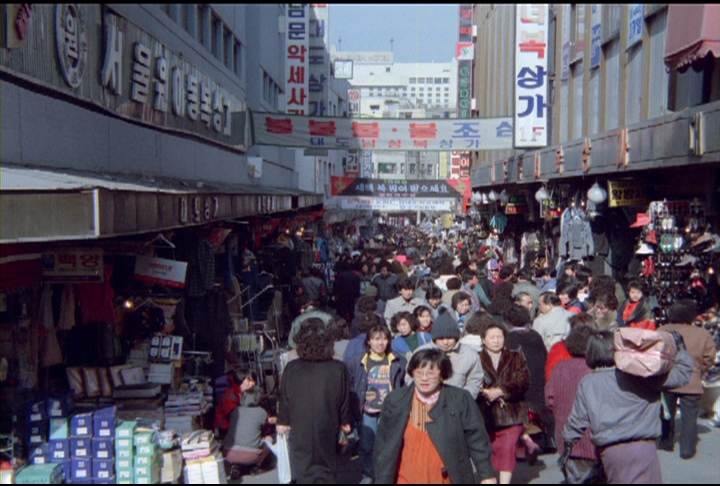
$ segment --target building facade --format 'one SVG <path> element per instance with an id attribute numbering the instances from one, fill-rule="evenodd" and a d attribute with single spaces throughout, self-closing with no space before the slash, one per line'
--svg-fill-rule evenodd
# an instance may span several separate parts
<path id="1" fill-rule="evenodd" d="M 205 224 L 252 215 L 294 211 L 321 204 L 330 175 L 342 173 L 341 152 L 307 155 L 303 151 L 251 145 L 251 131 L 244 117 L 246 110 L 281 113 L 287 111 L 287 4 L 76 4 L 36 5 L 27 9 L 15 3 L 3 6 L 3 43 L 0 62 L 2 80 L 3 180 L 2 193 L 4 210 L 19 217 L 3 217 L 1 242 L 93 239 Z M 323 38 L 315 39 L 321 24 L 308 9 L 307 34 L 315 44 L 315 60 L 329 72 L 329 56 Z M 321 100 L 334 115 L 345 103 L 337 82 L 327 76 Z M 71 210 L 79 203 L 83 211 Z M 33 219 L 39 224 L 22 224 Z"/>
<path id="2" fill-rule="evenodd" d="M 446 63 L 395 63 L 392 52 L 357 52 L 330 50 L 334 67 L 339 60 L 344 66 L 352 66 L 348 99 L 351 95 L 354 102 L 350 104 L 349 116 L 367 118 L 454 118 L 457 98 L 457 63 L 454 59 Z M 373 151 L 371 156 L 372 173 L 363 175 L 367 177 L 409 179 L 435 179 L 449 177 L 448 154 L 436 152 L 393 152 Z"/>
<path id="3" fill-rule="evenodd" d="M 696 195 L 702 197 L 716 215 L 718 198 L 717 188 L 720 145 L 713 133 L 718 133 L 720 117 L 720 75 L 717 40 L 718 10 L 714 5 L 699 5 L 690 9 L 668 4 L 601 5 L 597 4 L 538 4 L 547 25 L 546 54 L 548 61 L 546 103 L 548 144 L 546 148 L 476 153 L 473 157 L 472 179 L 474 187 L 486 192 L 493 188 L 523 193 L 532 205 L 534 194 L 539 185 L 570 181 L 586 189 L 595 182 L 631 178 L 644 180 L 660 178 L 649 198 Z M 514 66 L 516 7 L 512 5 L 478 5 L 474 5 L 474 19 L 477 29 L 474 69 L 474 117 L 510 116 L 514 114 Z"/>

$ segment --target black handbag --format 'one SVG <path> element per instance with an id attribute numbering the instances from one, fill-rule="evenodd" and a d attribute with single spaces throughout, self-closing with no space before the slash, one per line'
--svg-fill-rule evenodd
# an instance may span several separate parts
<path id="1" fill-rule="evenodd" d="M 565 484 L 605 484 L 607 480 L 602 463 L 601 461 L 589 459 L 570 457 L 574 443 L 565 442 L 563 455 L 559 458 L 558 463 L 562 471 L 565 478 Z"/>

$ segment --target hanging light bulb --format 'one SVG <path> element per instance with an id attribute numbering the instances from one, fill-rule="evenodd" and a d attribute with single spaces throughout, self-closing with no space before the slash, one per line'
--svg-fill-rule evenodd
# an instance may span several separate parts
<path id="1" fill-rule="evenodd" d="M 509 195 L 505 189 L 503 189 L 499 196 L 499 200 L 503 203 L 508 203 L 509 201 L 510 196 Z"/>
<path id="2" fill-rule="evenodd" d="M 482 204 L 489 204 L 489 197 L 487 193 L 482 193 Z"/>
<path id="3" fill-rule="evenodd" d="M 543 185 L 535 194 L 535 198 L 538 202 L 538 203 L 542 204 L 542 202 L 550 198 L 550 196 L 547 190 Z"/>
<path id="4" fill-rule="evenodd" d="M 607 193 L 596 181 L 587 193 L 587 198 L 595 204 L 600 204 L 604 202 L 607 198 Z"/>
<path id="5" fill-rule="evenodd" d="M 493 201 L 497 201 L 498 197 L 498 193 L 497 193 L 493 190 L 491 190 L 491 191 L 488 195 L 489 200 L 495 202 Z"/>

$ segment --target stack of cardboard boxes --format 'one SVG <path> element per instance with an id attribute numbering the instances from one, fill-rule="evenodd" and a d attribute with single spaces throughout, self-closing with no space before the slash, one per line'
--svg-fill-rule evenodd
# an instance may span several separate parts
<path id="1" fill-rule="evenodd" d="M 135 421 L 125 421 L 116 428 L 116 471 L 118 484 L 153 484 L 160 482 L 161 457 L 158 453 L 156 434 L 153 430 L 138 428 Z"/>

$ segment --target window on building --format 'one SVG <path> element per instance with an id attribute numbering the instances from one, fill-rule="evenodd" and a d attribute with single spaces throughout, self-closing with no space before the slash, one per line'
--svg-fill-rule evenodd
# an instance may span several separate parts
<path id="1" fill-rule="evenodd" d="M 434 83 L 437 84 L 442 84 L 442 78 L 438 77 L 437 77 L 435 78 L 434 79 Z"/>
<path id="2" fill-rule="evenodd" d="M 419 91 L 422 91 L 420 92 L 424 91 L 424 87 L 422 86 L 420 86 L 419 89 Z"/>
<path id="3" fill-rule="evenodd" d="M 668 85 L 670 74 L 666 72 L 663 58 L 666 39 L 667 25 L 667 9 L 650 18 L 648 27 L 650 38 L 650 67 L 648 103 L 648 118 L 652 118 L 666 114 L 668 109 L 667 102 Z"/>
<path id="4" fill-rule="evenodd" d="M 640 42 L 632 47 L 628 52 L 628 56 L 626 86 L 626 101 L 625 124 L 630 124 L 642 120 L 642 104 L 643 88 L 642 84 L 643 74 L 643 43 Z"/>
<path id="5" fill-rule="evenodd" d="M 235 39 L 234 42 L 233 57 L 234 55 L 234 63 L 233 61 L 234 72 L 238 77 L 242 78 L 242 45 L 239 40 Z"/>
<path id="6" fill-rule="evenodd" d="M 618 128 L 619 124 L 619 98 L 617 94 L 620 92 L 619 74 L 620 72 L 620 43 L 619 36 L 603 46 L 605 62 L 605 68 L 604 72 L 605 78 L 604 82 L 603 105 L 605 112 L 605 123 L 603 129 L 608 130 Z"/>
<path id="7" fill-rule="evenodd" d="M 420 84 L 425 84 L 426 81 L 425 78 L 418 78 L 418 81 L 416 81 Z"/>
<path id="8" fill-rule="evenodd" d="M 450 80 L 449 77 L 445 77 L 443 78 L 442 79 L 442 83 L 445 84 L 449 84 Z"/>
<path id="9" fill-rule="evenodd" d="M 211 48 L 211 51 L 214 57 L 222 60 L 223 52 L 224 30 L 223 22 L 217 15 L 213 14 L 212 17 Z"/>
<path id="10" fill-rule="evenodd" d="M 224 39 L 223 60 L 224 64 L 230 71 L 234 71 L 234 65 L 233 67 L 234 57 L 233 50 L 235 46 L 234 40 L 234 36 L 229 29 L 225 28 L 224 31 Z"/>
<path id="11" fill-rule="evenodd" d="M 572 131 L 571 138 L 577 138 L 582 137 L 583 133 L 583 61 L 579 61 L 571 66 L 573 101 Z"/>
<path id="12" fill-rule="evenodd" d="M 615 5 L 611 4 L 603 5 L 602 20 L 602 37 L 604 43 L 619 35 L 622 15 L 622 5 L 620 4 Z"/>
<path id="13" fill-rule="evenodd" d="M 571 10 L 572 13 L 571 36 L 572 45 L 571 43 L 571 61 L 572 61 L 582 58 L 584 52 L 585 32 L 585 26 L 586 4 L 573 4 Z"/>
<path id="14" fill-rule="evenodd" d="M 192 4 L 187 7 L 188 9 L 187 21 L 188 23 L 186 29 L 191 36 L 195 39 L 199 39 L 200 23 L 200 9 L 201 7 L 196 4 Z"/>
<path id="15" fill-rule="evenodd" d="M 199 41 L 206 49 L 210 50 L 211 46 L 212 16 L 210 7 L 207 5 L 199 5 Z"/>
<path id="16" fill-rule="evenodd" d="M 416 84 L 417 82 L 417 78 L 412 77 L 410 78 L 409 79 L 409 84 Z"/>
<path id="17" fill-rule="evenodd" d="M 391 67 L 386 67 L 386 71 L 387 73 L 391 72 Z"/>

